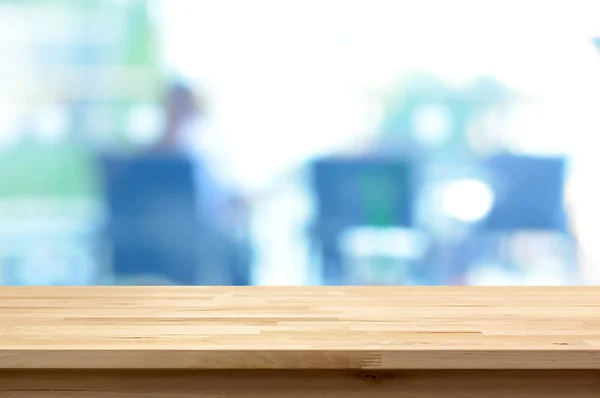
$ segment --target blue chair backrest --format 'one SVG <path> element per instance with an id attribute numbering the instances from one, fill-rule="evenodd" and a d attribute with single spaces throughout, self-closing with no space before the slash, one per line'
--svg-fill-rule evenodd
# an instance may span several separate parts
<path id="1" fill-rule="evenodd" d="M 563 157 L 542 157 L 507 155 L 501 155 L 488 160 L 488 167 L 492 177 L 492 184 L 495 194 L 495 204 L 483 225 L 489 230 L 506 231 L 531 230 L 565 231 L 564 189 L 566 162 Z"/>
<path id="2" fill-rule="evenodd" d="M 318 222 L 331 222 L 344 227 L 370 226 L 389 227 L 413 227 L 413 221 L 414 193 L 412 183 L 412 167 L 408 162 L 396 159 L 340 158 L 326 158 L 315 161 L 312 168 L 313 187 L 316 194 Z"/>
<path id="3" fill-rule="evenodd" d="M 119 277 L 134 277 L 148 275 L 154 275 L 165 278 L 176 284 L 191 285 L 196 284 L 198 264 L 198 249 L 199 232 L 196 207 L 196 190 L 194 185 L 193 168 L 189 160 L 174 156 L 141 156 L 137 157 L 106 157 L 102 159 L 102 173 L 104 177 L 105 197 L 108 209 L 109 226 L 108 231 L 112 245 L 114 273 Z"/>

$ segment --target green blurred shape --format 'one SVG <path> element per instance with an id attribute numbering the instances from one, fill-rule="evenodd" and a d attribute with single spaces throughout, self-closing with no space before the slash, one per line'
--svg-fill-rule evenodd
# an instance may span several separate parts
<path id="1" fill-rule="evenodd" d="M 362 202 L 368 224 L 374 226 L 385 226 L 393 223 L 395 216 L 395 205 L 399 204 L 392 202 L 398 199 L 391 188 L 389 179 L 385 176 L 381 176 L 364 173 L 359 180 L 359 190 L 362 197 Z"/>
<path id="2" fill-rule="evenodd" d="M 421 107 L 430 105 L 441 106 L 449 110 L 451 118 L 451 128 L 448 139 L 441 145 L 433 149 L 426 149 L 416 145 L 415 147 L 435 155 L 439 159 L 451 159 L 464 158 L 470 150 L 467 134 L 469 124 L 479 115 L 487 111 L 509 103 L 514 99 L 516 94 L 501 81 L 492 76 L 480 76 L 464 87 L 453 87 L 434 74 L 424 73 L 418 73 L 410 76 L 394 87 L 392 95 L 386 103 L 383 120 L 379 130 L 381 140 L 386 147 L 401 147 L 406 144 L 418 141 L 411 130 L 411 120 L 414 115 Z"/>
<path id="3" fill-rule="evenodd" d="M 124 35 L 114 49 L 116 57 L 111 60 L 111 66 L 130 67 L 141 67 L 146 72 L 150 71 L 149 78 L 144 84 L 153 88 L 142 98 L 125 95 L 133 89 L 128 82 L 118 89 L 122 94 L 108 104 L 98 104 L 85 98 L 81 98 L 82 106 L 86 111 L 96 106 L 109 106 L 110 112 L 106 116 L 114 119 L 115 125 L 107 140 L 117 144 L 126 144 L 127 138 L 126 132 L 128 115 L 132 108 L 141 102 L 146 103 L 156 101 L 159 95 L 160 85 L 159 54 L 154 23 L 148 9 L 151 1 L 141 0 L 116 1 L 106 0 L 0 0 L 0 5 L 8 5 L 12 7 L 24 7 L 35 19 L 36 7 L 40 7 L 40 15 L 44 15 L 43 10 L 54 9 L 68 12 L 77 21 L 81 21 L 82 34 L 72 38 L 74 42 L 85 41 L 88 33 L 102 34 L 103 28 L 120 30 L 114 23 L 124 23 Z M 30 143 L 0 154 L 0 198 L 47 197 L 89 198 L 96 196 L 98 184 L 95 178 L 94 164 L 90 150 L 72 142 L 50 147 Z M 75 137 L 89 136 L 88 126 L 77 121 L 74 122 Z M 93 76 L 89 76 L 91 86 L 94 82 Z M 138 73 L 137 69 L 132 68 L 130 73 Z M 92 21 L 101 25 L 89 26 Z M 45 24 L 44 18 L 40 18 L 39 23 Z M 112 18 L 119 15 L 125 18 Z"/>
<path id="4" fill-rule="evenodd" d="M 92 158 L 88 152 L 80 148 L 65 146 L 60 148 L 40 147 L 23 148 L 0 156 L 0 199 L 12 199 L 22 197 L 80 198 L 85 199 L 95 197 L 98 191 L 98 183 L 95 177 L 95 166 Z"/>

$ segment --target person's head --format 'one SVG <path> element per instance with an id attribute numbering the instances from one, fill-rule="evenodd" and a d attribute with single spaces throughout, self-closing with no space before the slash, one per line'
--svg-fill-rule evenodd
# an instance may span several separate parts
<path id="1" fill-rule="evenodd" d="M 177 148 L 185 125 L 192 119 L 201 114 L 201 108 L 198 100 L 190 87 L 181 83 L 176 83 L 169 86 L 166 90 L 163 103 L 166 122 L 163 136 L 159 142 L 151 149 L 160 151 L 167 150 L 172 150 Z"/>
<path id="2" fill-rule="evenodd" d="M 164 103 L 167 119 L 171 122 L 182 122 L 187 118 L 195 116 L 200 113 L 200 107 L 197 99 L 192 90 L 187 86 L 181 83 L 170 85 L 166 93 Z"/>

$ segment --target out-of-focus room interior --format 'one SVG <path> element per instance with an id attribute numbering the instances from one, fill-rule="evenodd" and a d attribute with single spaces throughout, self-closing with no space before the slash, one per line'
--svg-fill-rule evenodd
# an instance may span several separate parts
<path id="1" fill-rule="evenodd" d="M 576 285 L 600 283 L 599 191 L 592 176 L 600 167 L 596 137 L 600 131 L 600 1 L 549 1 L 311 0 L 0 0 L 0 285 Z"/>

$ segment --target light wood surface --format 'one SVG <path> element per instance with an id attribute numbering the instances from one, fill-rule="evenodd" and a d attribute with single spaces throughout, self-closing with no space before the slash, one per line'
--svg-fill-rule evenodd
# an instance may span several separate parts
<path id="1" fill-rule="evenodd" d="M 118 371 L 62 371 L 48 372 L 12 371 L 0 373 L 0 396 L 5 398 L 265 398 L 440 398 L 597 398 L 600 394 L 600 374 L 596 371 L 422 371 L 379 373 L 369 373 L 333 371 L 193 371 Z"/>
<path id="2" fill-rule="evenodd" d="M 228 287 L 44 288 L 6 288 L 0 288 L 0 368 L 5 369 L 381 369 L 600 369 L 600 288 L 427 288 L 367 287 L 343 288 L 273 287 L 232 288 Z"/>

